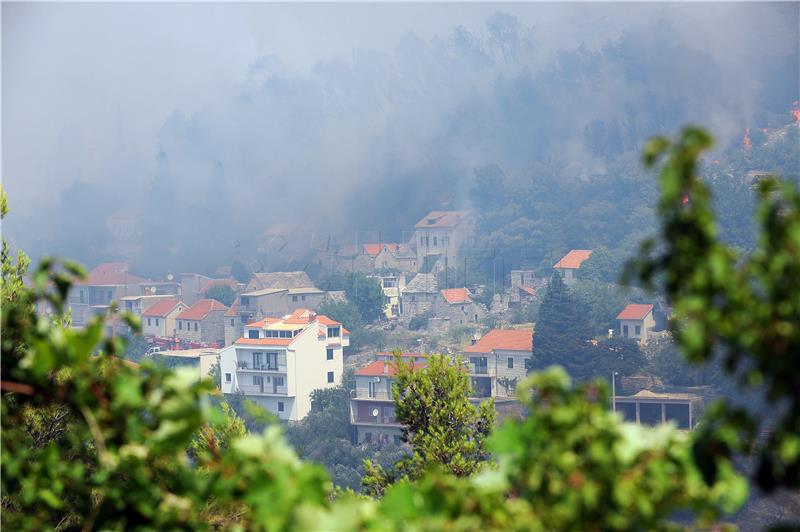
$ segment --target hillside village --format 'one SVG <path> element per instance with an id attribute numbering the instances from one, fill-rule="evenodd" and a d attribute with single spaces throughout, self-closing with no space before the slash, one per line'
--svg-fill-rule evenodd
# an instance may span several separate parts
<path id="1" fill-rule="evenodd" d="M 161 279 L 145 279 L 134 274 L 124 262 L 97 264 L 80 284 L 74 286 L 68 297 L 74 327 L 83 327 L 93 317 L 118 309 L 106 323 L 108 335 L 131 336 L 131 330 L 118 312 L 132 313 L 141 319 L 141 340 L 133 343 L 132 360 L 148 357 L 173 365 L 195 366 L 199 376 L 212 376 L 224 395 L 250 399 L 281 419 L 297 423 L 309 414 L 312 391 L 343 385 L 347 373 L 352 374 L 350 417 L 354 444 L 400 444 L 400 427 L 394 420 L 391 390 L 395 372 L 393 350 L 423 368 L 429 353 L 439 352 L 462 357 L 469 371 L 475 403 L 492 397 L 500 415 L 515 415 L 515 386 L 537 364 L 536 314 L 555 276 L 568 291 L 581 283 L 584 263 L 592 257 L 592 249 L 569 249 L 548 271 L 510 270 L 501 288 L 460 281 L 470 278 L 466 265 L 461 276 L 454 273 L 463 259 L 462 250 L 475 240 L 475 219 L 471 212 L 434 210 L 416 223 L 407 242 L 374 242 L 341 248 L 315 257 L 333 275 L 358 276 L 366 289 L 380 293 L 378 313 L 366 323 L 348 323 L 346 318 L 330 316 L 349 304 L 347 290 L 324 290 L 304 271 L 251 273 L 246 280 L 232 276 L 212 277 L 195 272 L 169 273 Z M 650 375 L 612 371 L 619 395 L 613 406 L 634 421 L 652 424 L 672 420 L 689 429 L 702 401 L 696 389 L 670 387 Z M 665 330 L 670 310 L 658 301 L 629 301 L 630 297 L 614 308 L 613 326 L 603 329 L 598 340 L 627 339 L 643 350 L 669 340 Z M 358 327 L 354 342 L 351 328 Z M 611 284 L 602 290 L 618 290 Z M 597 338 L 589 344 L 599 346 Z"/>

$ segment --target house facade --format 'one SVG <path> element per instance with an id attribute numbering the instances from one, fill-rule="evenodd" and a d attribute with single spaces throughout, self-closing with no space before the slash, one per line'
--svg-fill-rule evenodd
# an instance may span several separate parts
<path id="1" fill-rule="evenodd" d="M 636 340 L 643 344 L 647 342 L 655 327 L 656 323 L 653 313 L 653 304 L 629 304 L 618 314 L 617 319 L 619 322 L 619 332 L 623 337 Z"/>
<path id="2" fill-rule="evenodd" d="M 426 268 L 435 263 L 439 267 L 434 267 L 433 272 L 441 268 L 457 266 L 460 247 L 473 243 L 475 231 L 475 218 L 465 211 L 431 211 L 414 226 L 414 242 L 416 249 L 418 271 L 432 271 Z"/>
<path id="3" fill-rule="evenodd" d="M 401 444 L 402 425 L 395 419 L 395 408 L 392 393 L 392 387 L 397 373 L 393 353 L 378 353 L 376 361 L 355 372 L 356 388 L 352 393 L 350 404 L 351 423 L 355 430 L 355 441 L 360 444 L 374 444 L 383 445 L 391 443 L 397 445 Z M 401 354 L 402 359 L 413 362 L 416 368 L 423 368 L 426 364 L 427 355 L 415 354 Z"/>
<path id="4" fill-rule="evenodd" d="M 145 336 L 156 337 L 175 337 L 176 333 L 176 318 L 189 307 L 180 300 L 176 298 L 168 298 L 159 301 L 145 310 L 141 315 L 142 325 L 142 331 Z"/>
<path id="5" fill-rule="evenodd" d="M 422 315 L 434 311 L 434 306 L 439 293 L 437 287 L 437 281 L 435 275 L 431 273 L 418 273 L 406 286 L 401 292 L 401 299 L 400 312 L 403 317 L 413 317 Z"/>
<path id="6" fill-rule="evenodd" d="M 592 252 L 591 250 L 571 250 L 554 265 L 554 269 L 561 275 L 563 282 L 567 285 L 572 285 L 578 278 L 578 272 L 581 266 L 581 264 L 591 256 Z"/>
<path id="7" fill-rule="evenodd" d="M 224 315 L 230 309 L 218 301 L 210 299 L 201 299 L 182 312 L 176 318 L 177 326 L 175 337 L 189 342 L 209 344 L 223 344 L 225 336 L 224 325 Z"/>
<path id="8" fill-rule="evenodd" d="M 75 283 L 68 294 L 68 304 L 72 313 L 72 325 L 76 327 L 83 327 L 92 316 L 107 313 L 113 301 L 118 303 L 123 296 L 138 296 L 142 294 L 141 284 L 148 282 L 144 278 L 133 275 L 128 272 L 129 265 L 123 262 L 101 263 L 89 272 L 86 279 Z"/>
<path id="9" fill-rule="evenodd" d="M 343 348 L 349 345 L 349 333 L 342 324 L 308 309 L 296 309 L 292 313 L 279 318 L 266 318 L 246 325 L 243 336 L 221 351 L 220 357 L 221 389 L 224 394 L 241 394 L 264 407 L 282 419 L 296 421 L 303 419 L 310 412 L 311 402 L 310 395 L 314 390 L 335 387 L 341 383 L 343 371 Z"/>
<path id="10" fill-rule="evenodd" d="M 405 275 L 401 274 L 387 274 L 383 275 L 375 275 L 371 277 L 377 280 L 380 286 L 384 296 L 384 314 L 387 318 L 391 319 L 399 317 L 400 313 L 400 302 L 401 292 L 406 288 Z"/>
<path id="11" fill-rule="evenodd" d="M 435 317 L 441 320 L 446 320 L 450 326 L 458 326 L 476 324 L 486 316 L 486 309 L 481 305 L 473 300 L 471 292 L 465 288 L 453 288 L 449 289 L 442 289 L 435 300 L 434 311 Z"/>
<path id="12" fill-rule="evenodd" d="M 533 328 L 521 328 L 519 329 L 493 329 L 464 350 L 465 359 L 468 363 L 474 396 L 480 398 L 496 397 L 507 398 L 514 397 L 516 386 L 526 375 L 526 361 L 532 357 L 533 349 Z"/>

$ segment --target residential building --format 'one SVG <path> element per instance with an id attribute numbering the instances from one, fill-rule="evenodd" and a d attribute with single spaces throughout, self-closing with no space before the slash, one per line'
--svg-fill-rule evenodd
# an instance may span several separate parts
<path id="1" fill-rule="evenodd" d="M 224 316 L 224 346 L 228 346 L 235 342 L 239 338 L 243 335 L 243 328 L 246 323 L 242 323 L 243 317 L 239 315 L 238 311 L 239 305 L 239 301 L 233 303 Z"/>
<path id="2" fill-rule="evenodd" d="M 220 349 L 212 348 L 199 348 L 197 349 L 175 350 L 168 350 L 160 351 L 148 356 L 157 357 L 164 361 L 172 368 L 187 367 L 194 368 L 197 372 L 197 378 L 208 378 L 212 369 L 220 361 Z M 213 384 L 219 386 L 219 381 Z"/>
<path id="3" fill-rule="evenodd" d="M 527 374 L 526 366 L 533 353 L 533 328 L 521 328 L 519 329 L 493 329 L 464 350 L 466 359 L 469 365 L 470 376 L 475 397 L 481 398 L 494 397 L 514 397 L 516 386 Z"/>
<path id="4" fill-rule="evenodd" d="M 145 336 L 158 337 L 175 337 L 177 328 L 176 321 L 177 317 L 189 307 L 177 298 L 168 298 L 159 301 L 152 305 L 143 312 L 141 316 L 142 324 L 142 331 Z"/>
<path id="5" fill-rule="evenodd" d="M 406 286 L 401 292 L 401 307 L 400 312 L 403 317 L 413 317 L 422 315 L 433 312 L 436 299 L 439 293 L 438 290 L 436 276 L 431 273 L 418 273 Z"/>
<path id="6" fill-rule="evenodd" d="M 438 297 L 435 299 L 434 312 L 435 317 L 441 320 L 446 320 L 450 326 L 458 326 L 462 325 L 475 324 L 485 317 L 486 313 L 486 309 L 481 305 L 473 300 L 471 292 L 465 288 L 440 289 Z"/>
<path id="7" fill-rule="evenodd" d="M 138 295 L 134 296 L 124 296 L 119 299 L 119 311 L 128 312 L 140 316 L 149 308 L 160 301 L 174 299 L 174 296 L 166 295 Z"/>
<path id="8" fill-rule="evenodd" d="M 364 244 L 364 250 L 369 256 L 373 257 L 372 266 L 375 271 L 387 270 L 392 270 L 407 273 L 413 273 L 417 272 L 417 255 L 415 251 L 409 244 L 397 243 L 389 243 L 385 244 Z"/>
<path id="9" fill-rule="evenodd" d="M 291 314 L 278 318 L 267 318 L 245 325 L 244 336 L 222 350 L 220 357 L 221 389 L 224 394 L 242 394 L 285 420 L 298 421 L 307 416 L 311 406 L 310 395 L 314 390 L 335 387 L 341 383 L 343 368 L 343 348 L 349 345 L 349 333 L 342 324 L 308 309 L 296 309 Z"/>
<path id="10" fill-rule="evenodd" d="M 101 263 L 90 271 L 85 280 L 77 281 L 73 286 L 68 295 L 68 303 L 72 313 L 72 324 L 76 327 L 84 326 L 90 317 L 108 312 L 112 302 L 119 302 L 123 296 L 136 296 L 141 294 L 141 284 L 148 282 L 144 278 L 133 275 L 128 272 L 129 265 L 123 262 Z"/>
<path id="11" fill-rule="evenodd" d="M 561 276 L 565 284 L 570 285 L 574 283 L 578 278 L 578 271 L 580 268 L 582 263 L 590 257 L 593 252 L 590 250 L 572 250 L 568 253 L 553 266 Z"/>
<path id="12" fill-rule="evenodd" d="M 414 238 L 417 254 L 417 266 L 419 271 L 429 272 L 448 267 L 456 267 L 461 246 L 470 245 L 474 242 L 475 226 L 474 217 L 465 211 L 431 211 L 415 225 Z"/>
<path id="13" fill-rule="evenodd" d="M 224 325 L 224 315 L 230 309 L 218 301 L 210 299 L 201 299 L 182 312 L 176 317 L 177 325 L 175 336 L 179 339 L 194 343 L 215 344 L 223 345 L 225 336 Z"/>
<path id="14" fill-rule="evenodd" d="M 510 277 L 509 304 L 514 305 L 527 303 L 537 299 L 536 287 L 542 284 L 537 280 L 533 270 L 511 270 Z"/>
<path id="15" fill-rule="evenodd" d="M 392 443 L 399 445 L 403 426 L 395 419 L 395 408 L 392 393 L 392 386 L 397 372 L 392 353 L 378 353 L 377 360 L 355 372 L 356 388 L 352 393 L 350 403 L 351 423 L 355 429 L 355 439 L 357 443 L 387 444 Z M 425 367 L 427 356 L 420 354 L 401 354 L 402 358 L 408 361 L 412 361 L 417 369 Z"/>
<path id="16" fill-rule="evenodd" d="M 233 341 L 243 335 L 245 324 L 270 316 L 281 316 L 289 313 L 299 306 L 315 310 L 320 306 L 326 295 L 324 291 L 312 286 L 307 287 L 285 288 L 262 288 L 241 293 L 236 304 L 236 309 L 239 319 L 232 322 L 228 318 L 229 327 L 233 328 L 228 337 Z"/>
<path id="17" fill-rule="evenodd" d="M 228 286 L 238 293 L 243 289 L 243 285 L 234 279 L 230 278 L 218 279 L 211 278 L 201 274 L 195 273 L 180 273 L 181 293 L 181 298 L 186 304 L 191 306 L 198 301 L 207 298 L 205 294 L 208 289 L 216 285 L 221 285 Z"/>
<path id="18" fill-rule="evenodd" d="M 618 314 L 617 319 L 620 324 L 620 334 L 624 337 L 637 340 L 642 343 L 647 343 L 649 335 L 651 335 L 656 323 L 653 313 L 653 304 L 629 304 Z"/>
<path id="19" fill-rule="evenodd" d="M 400 298 L 402 290 L 406 287 L 405 275 L 401 274 L 387 274 L 383 275 L 375 275 L 371 277 L 378 281 L 384 294 L 384 315 L 388 318 L 397 318 L 400 314 Z"/>

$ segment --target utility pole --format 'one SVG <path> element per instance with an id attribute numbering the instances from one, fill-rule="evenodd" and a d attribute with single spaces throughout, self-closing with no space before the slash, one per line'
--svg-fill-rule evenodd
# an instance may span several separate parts
<path id="1" fill-rule="evenodd" d="M 616 412 L 616 378 L 618 374 L 618 372 L 613 372 L 612 377 L 612 410 L 615 414 Z"/>

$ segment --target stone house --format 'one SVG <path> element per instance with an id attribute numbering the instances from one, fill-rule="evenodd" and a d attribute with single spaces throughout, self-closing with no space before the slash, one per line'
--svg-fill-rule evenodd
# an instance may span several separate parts
<path id="1" fill-rule="evenodd" d="M 401 306 L 400 310 L 401 316 L 409 318 L 433 312 L 435 303 L 438 296 L 437 281 L 435 275 L 431 273 L 418 273 L 405 287 L 401 293 Z"/>
<path id="2" fill-rule="evenodd" d="M 472 295 L 468 289 L 463 288 L 440 289 L 438 296 L 435 300 L 434 309 L 435 318 L 448 320 L 450 326 L 458 326 L 477 323 L 486 316 L 486 311 L 483 306 L 472 300 Z"/>
<path id="3" fill-rule="evenodd" d="M 224 315 L 230 309 L 216 300 L 202 299 L 179 314 L 176 318 L 177 324 L 176 337 L 190 342 L 210 344 L 215 343 L 221 344 L 225 342 Z"/>
<path id="4" fill-rule="evenodd" d="M 473 392 L 476 397 L 514 397 L 516 386 L 527 374 L 526 361 L 532 357 L 533 351 L 533 328 L 521 328 L 519 329 L 493 329 L 463 351 L 469 365 L 470 375 L 473 388 Z"/>

